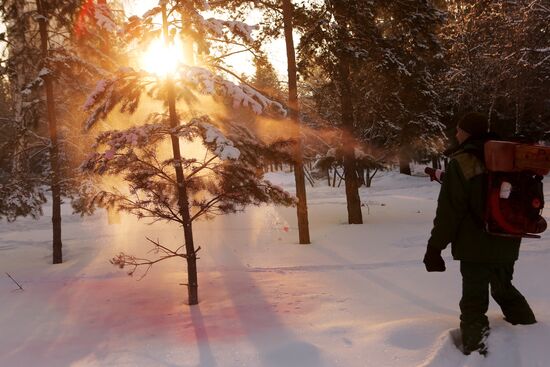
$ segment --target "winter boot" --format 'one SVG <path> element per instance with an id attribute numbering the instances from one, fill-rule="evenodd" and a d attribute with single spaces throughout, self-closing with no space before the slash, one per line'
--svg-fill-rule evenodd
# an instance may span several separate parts
<path id="1" fill-rule="evenodd" d="M 489 327 L 485 326 L 480 329 L 475 327 L 461 327 L 462 341 L 462 351 L 465 355 L 469 355 L 473 352 L 477 351 L 481 355 L 486 356 L 488 352 L 487 341 L 490 331 Z"/>
<path id="2" fill-rule="evenodd" d="M 521 317 L 511 316 L 513 317 L 507 316 L 506 315 L 503 319 L 513 325 L 529 325 L 537 323 L 537 322 L 533 314 L 531 312 L 531 315 L 525 315 Z"/>

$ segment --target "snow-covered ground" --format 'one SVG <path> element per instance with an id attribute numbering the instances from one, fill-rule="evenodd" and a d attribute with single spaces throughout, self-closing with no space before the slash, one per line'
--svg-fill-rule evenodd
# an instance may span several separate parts
<path id="1" fill-rule="evenodd" d="M 343 185 L 338 189 L 330 188 L 322 181 L 308 191 L 312 245 L 298 245 L 295 209 L 266 206 L 250 208 L 244 213 L 221 217 L 194 225 L 195 241 L 202 247 L 199 263 L 200 305 L 192 307 L 186 306 L 185 261 L 177 260 L 156 264 L 142 281 L 109 264 L 108 260 L 122 250 L 145 257 L 149 248 L 145 235 L 178 246 L 181 242 L 181 231 L 175 226 L 159 223 L 150 226 L 123 215 L 120 224 L 109 225 L 104 213 L 82 219 L 64 212 L 63 223 L 64 264 L 51 266 L 50 217 L 0 224 L 0 366 L 145 366 L 264 367 L 285 366 L 310 367 L 333 366 L 360 367 L 469 366 L 530 367 L 550 365 L 550 289 L 549 284 L 550 236 L 524 242 L 516 269 L 516 286 L 526 295 L 540 323 L 530 326 L 512 326 L 503 321 L 499 308 L 492 300 L 488 315 L 492 326 L 488 357 L 462 355 L 450 342 L 449 331 L 458 326 L 458 305 L 461 283 L 458 267 L 446 250 L 447 272 L 427 274 L 421 261 L 434 214 L 439 186 L 422 177 L 409 177 L 390 172 L 376 177 L 372 189 L 362 188 L 364 225 L 348 225 Z M 293 192 L 293 174 L 268 174 L 271 180 Z M 8 273 L 24 287 L 22 292 L 4 273 Z"/>

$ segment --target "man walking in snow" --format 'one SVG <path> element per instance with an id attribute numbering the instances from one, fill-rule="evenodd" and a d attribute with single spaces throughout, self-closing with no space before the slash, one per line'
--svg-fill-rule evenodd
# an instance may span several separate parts
<path id="1" fill-rule="evenodd" d="M 462 276 L 462 297 L 460 301 L 460 327 L 462 342 L 462 349 L 465 354 L 477 351 L 484 356 L 487 352 L 486 339 L 489 333 L 489 324 L 486 314 L 489 303 L 489 285 L 491 295 L 500 306 L 506 321 L 514 324 L 532 324 L 537 322 L 529 305 L 523 296 L 512 284 L 514 264 L 518 257 L 521 239 L 491 235 L 484 231 L 483 221 L 485 200 L 484 195 L 485 172 L 483 147 L 485 142 L 489 139 L 487 118 L 481 114 L 471 113 L 464 116 L 458 123 L 456 137 L 460 145 L 452 155 L 441 186 L 434 225 L 423 262 L 428 272 L 438 272 L 445 271 L 445 264 L 440 252 L 451 242 L 451 251 L 454 259 L 460 261 L 460 269 Z"/>

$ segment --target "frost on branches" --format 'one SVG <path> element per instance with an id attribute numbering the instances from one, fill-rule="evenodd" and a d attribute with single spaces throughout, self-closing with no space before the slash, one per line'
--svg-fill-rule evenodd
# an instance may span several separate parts
<path id="1" fill-rule="evenodd" d="M 200 2 L 204 5 L 194 6 L 188 2 L 182 2 L 176 7 L 179 13 L 186 18 L 191 20 L 190 26 L 195 33 L 203 35 L 206 34 L 216 37 L 227 39 L 232 35 L 240 37 L 246 44 L 251 44 L 255 41 L 252 35 L 253 31 L 260 28 L 256 25 L 249 25 L 240 21 L 224 20 L 213 18 L 213 17 L 206 19 L 200 14 L 198 10 L 206 10 L 209 6 L 204 2 Z"/>
<path id="2" fill-rule="evenodd" d="M 42 215 L 42 206 L 46 201 L 46 197 L 44 188 L 39 186 L 33 185 L 29 182 L 24 180 L 0 180 L 0 219 L 5 219 L 9 222 L 14 221 L 19 217 L 30 216 L 35 219 Z"/>
<path id="3" fill-rule="evenodd" d="M 278 117 L 286 117 L 286 111 L 281 104 L 266 97 L 247 85 L 239 85 L 227 80 L 205 68 L 181 65 L 179 72 L 173 81 L 176 88 L 187 89 L 203 95 L 210 95 L 221 102 L 225 102 L 235 109 L 242 108 L 251 110 L 256 114 L 268 114 Z M 83 108 L 91 112 L 85 124 L 87 129 L 91 128 L 98 120 L 105 118 L 115 105 L 120 104 L 120 111 L 132 113 L 137 109 L 141 97 L 156 80 L 155 76 L 144 71 L 137 71 L 131 68 L 121 68 L 112 78 L 101 80 L 97 83 L 95 90 L 90 94 Z"/>
<path id="4" fill-rule="evenodd" d="M 254 141 L 252 136 L 234 142 L 223 134 L 207 116 L 195 118 L 175 129 L 169 128 L 159 115 L 153 115 L 148 119 L 151 123 L 121 131 L 108 131 L 98 136 L 96 146 L 98 151 L 90 156 L 82 166 L 83 170 L 102 175 L 121 175 L 129 185 L 129 195 L 121 191 L 110 192 L 106 191 L 97 192 L 91 204 L 98 204 L 102 206 L 116 206 L 123 210 L 129 211 L 141 218 L 175 221 L 183 225 L 185 220 L 178 214 L 176 188 L 177 184 L 173 165 L 182 165 L 186 179 L 186 186 L 190 198 L 191 220 L 239 211 L 249 204 L 260 204 L 266 202 L 274 202 L 290 206 L 294 201 L 287 193 L 265 181 L 255 168 L 258 163 L 258 152 L 270 151 L 273 147 Z M 166 144 L 172 134 L 177 135 L 181 141 L 191 141 L 201 139 L 207 152 L 202 160 L 192 158 L 176 161 L 172 158 L 160 159 L 158 152 L 161 145 Z M 224 128 L 229 128 L 236 140 L 240 137 L 236 134 L 243 134 L 243 127 L 224 121 Z"/>
<path id="5" fill-rule="evenodd" d="M 180 80 L 200 92 L 209 95 L 217 95 L 226 98 L 233 108 L 238 108 L 242 107 L 251 109 L 254 113 L 259 114 L 266 112 L 282 117 L 286 117 L 286 111 L 280 103 L 271 100 L 247 85 L 237 85 L 214 74 L 210 71 L 204 68 L 183 66 L 180 70 Z"/>
<path id="6" fill-rule="evenodd" d="M 139 218 L 147 218 L 153 222 L 161 220 L 179 223 L 183 227 L 200 218 L 208 219 L 214 216 L 240 211 L 250 204 L 257 205 L 270 202 L 285 205 L 294 205 L 294 199 L 286 192 L 262 178 L 262 172 L 256 169 L 263 156 L 280 154 L 276 148 L 285 143 L 276 143 L 270 146 L 259 142 L 246 128 L 227 121 L 223 122 L 223 128 L 227 133 L 221 133 L 222 126 L 215 123 L 206 116 L 192 119 L 174 129 L 168 127 L 162 115 L 152 115 L 147 124 L 122 131 L 111 131 L 101 134 L 97 139 L 97 152 L 91 155 L 82 166 L 84 171 L 101 175 L 116 175 L 123 178 L 128 185 L 127 191 L 114 189 L 97 192 L 87 204 L 89 209 L 98 206 L 115 208 L 132 213 Z M 128 269 L 128 274 L 133 275 L 138 268 L 144 267 L 143 277 L 154 264 L 165 259 L 176 257 L 187 259 L 195 256 L 201 247 L 192 250 L 192 255 L 185 253 L 181 245 L 175 251 L 169 246 L 147 238 L 154 246 L 155 259 L 145 259 L 122 253 L 110 260 L 115 266 Z M 182 158 L 178 161 L 173 158 L 162 158 L 158 155 L 163 145 L 167 146 L 172 135 L 177 136 L 182 142 L 200 139 L 205 147 L 204 159 Z M 178 203 L 178 182 L 174 167 L 181 167 L 184 173 L 190 219 L 183 216 Z"/>

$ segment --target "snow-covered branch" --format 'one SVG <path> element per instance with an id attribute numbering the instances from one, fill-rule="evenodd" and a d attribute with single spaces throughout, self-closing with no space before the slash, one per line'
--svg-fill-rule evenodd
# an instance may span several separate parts
<path id="1" fill-rule="evenodd" d="M 221 131 L 212 125 L 204 122 L 199 125 L 204 131 L 204 135 L 205 137 L 204 142 L 208 145 L 213 145 L 214 147 L 213 151 L 220 159 L 225 160 L 229 159 L 232 160 L 237 160 L 240 155 L 240 151 L 236 148 L 234 146 L 233 142 L 225 137 L 221 132 Z"/>
<path id="2" fill-rule="evenodd" d="M 254 113 L 259 114 L 269 111 L 273 111 L 282 117 L 286 116 L 286 111 L 281 104 L 266 97 L 254 89 L 244 84 L 238 85 L 219 76 L 214 74 L 207 69 L 199 67 L 183 66 L 180 70 L 180 77 L 182 81 L 196 86 L 200 92 L 210 95 L 217 94 L 229 98 L 233 108 L 245 107 L 251 109 Z"/>

